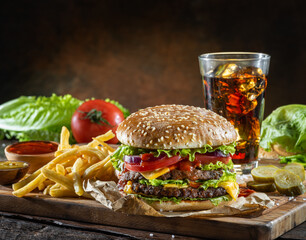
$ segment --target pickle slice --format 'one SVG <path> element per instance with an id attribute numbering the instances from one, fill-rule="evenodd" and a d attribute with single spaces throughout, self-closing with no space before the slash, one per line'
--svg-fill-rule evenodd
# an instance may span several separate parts
<path id="1" fill-rule="evenodd" d="M 274 180 L 275 182 L 276 187 L 279 193 L 284 194 L 288 196 L 293 196 L 302 194 L 305 192 L 305 188 L 302 182 L 300 177 L 290 171 L 284 169 L 280 169 L 275 172 Z"/>
<path id="2" fill-rule="evenodd" d="M 265 165 L 267 166 L 262 166 L 252 169 L 251 174 L 256 182 L 265 182 L 263 183 L 272 182 L 273 184 L 274 180 L 274 174 L 279 168 L 273 165 Z"/>
<path id="3" fill-rule="evenodd" d="M 305 179 L 305 172 L 304 168 L 301 164 L 297 163 L 290 163 L 288 164 L 283 168 L 290 171 L 299 176 L 303 182 Z"/>
<path id="4" fill-rule="evenodd" d="M 248 189 L 249 188 L 259 192 L 273 192 L 277 189 L 276 188 L 274 183 L 259 183 L 254 181 L 251 181 L 247 182 Z"/>

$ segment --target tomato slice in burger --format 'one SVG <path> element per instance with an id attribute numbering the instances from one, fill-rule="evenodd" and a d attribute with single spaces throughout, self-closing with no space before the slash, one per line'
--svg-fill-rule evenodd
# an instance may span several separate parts
<path id="1" fill-rule="evenodd" d="M 132 171 L 141 172 L 148 171 L 152 171 L 160 168 L 164 168 L 168 166 L 172 165 L 184 159 L 180 156 L 178 155 L 176 156 L 170 157 L 170 158 L 166 156 L 160 159 L 151 161 L 141 161 L 141 163 L 139 164 L 132 164 L 125 162 L 125 166 L 128 170 Z"/>

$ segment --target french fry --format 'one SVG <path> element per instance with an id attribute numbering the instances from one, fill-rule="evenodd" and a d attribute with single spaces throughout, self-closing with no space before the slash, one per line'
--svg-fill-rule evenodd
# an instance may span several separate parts
<path id="1" fill-rule="evenodd" d="M 54 189 L 49 189 L 51 190 L 49 192 L 50 196 L 59 198 L 60 197 L 78 197 L 78 195 L 73 191 L 67 189 L 63 189 L 58 188 Z"/>
<path id="2" fill-rule="evenodd" d="M 69 143 L 69 139 L 70 133 L 68 129 L 64 126 L 63 125 L 61 132 L 60 143 L 58 147 L 58 151 L 60 151 L 66 149 L 70 149 L 71 147 Z"/>
<path id="3" fill-rule="evenodd" d="M 84 179 L 93 178 L 93 177 L 108 180 L 114 179 L 114 171 L 110 159 L 110 154 L 115 150 L 104 142 L 116 136 L 110 131 L 103 135 L 94 138 L 93 141 L 88 144 L 83 146 L 69 145 L 69 132 L 67 128 L 63 127 L 62 129 L 59 147 L 54 159 L 44 166 L 32 174 L 27 176 L 23 179 L 13 185 L 14 195 L 18 197 L 21 197 L 37 188 L 45 194 L 48 194 L 53 197 L 76 197 L 80 196 L 92 199 L 91 195 L 85 192 L 82 184 Z"/>
<path id="4" fill-rule="evenodd" d="M 73 179 L 73 184 L 75 193 L 79 196 L 82 196 L 84 194 L 84 190 L 82 184 L 81 178 L 79 174 L 80 173 L 74 172 L 72 173 Z"/>
<path id="5" fill-rule="evenodd" d="M 108 141 L 109 140 L 116 136 L 115 135 L 110 129 L 108 132 L 95 138 L 92 139 L 94 140 L 87 144 L 88 147 L 93 147 L 93 148 L 100 144 L 102 142 Z"/>
<path id="6" fill-rule="evenodd" d="M 74 163 L 71 169 L 72 172 L 76 172 L 80 173 L 80 169 L 81 171 L 83 164 L 84 166 L 84 160 L 83 162 L 82 158 L 78 158 Z"/>
<path id="7" fill-rule="evenodd" d="M 31 175 L 30 175 L 26 178 L 12 185 L 13 190 L 15 191 L 22 188 L 23 187 L 32 181 L 41 173 L 41 169 L 40 169 L 36 171 Z"/>
<path id="8" fill-rule="evenodd" d="M 51 186 L 50 190 L 59 189 L 61 188 L 61 185 L 59 183 L 55 183 L 55 184 Z"/>
<path id="9" fill-rule="evenodd" d="M 47 186 L 46 187 L 43 192 L 44 195 L 49 195 L 49 192 L 50 188 L 54 185 L 51 184 Z"/>
<path id="10" fill-rule="evenodd" d="M 61 175 L 54 171 L 46 168 L 42 170 L 42 173 L 45 177 L 50 179 L 57 183 L 58 183 L 68 189 L 73 192 L 74 191 L 73 182 L 71 179 L 65 176 Z"/>
<path id="11" fill-rule="evenodd" d="M 78 148 L 78 154 L 79 152 L 78 156 L 85 154 L 90 156 L 94 156 L 98 158 L 98 159 L 102 159 L 106 157 L 105 154 L 101 153 L 102 152 L 97 149 L 93 148 L 91 148 L 86 146 L 82 146 Z"/>
<path id="12" fill-rule="evenodd" d="M 41 168 L 50 168 L 55 167 L 56 164 L 65 162 L 66 161 L 68 160 L 66 159 L 77 158 L 78 154 L 78 149 L 71 149 L 71 150 L 64 153 L 60 155 L 51 161 L 46 165 Z"/>
<path id="13" fill-rule="evenodd" d="M 77 158 L 75 157 L 71 158 L 69 158 L 69 159 L 62 163 L 61 163 L 65 168 L 73 166 L 73 165 Z"/>
<path id="14" fill-rule="evenodd" d="M 66 175 L 66 171 L 65 167 L 61 164 L 56 164 L 56 168 L 55 168 L 57 173 L 58 173 L 65 176 Z"/>
<path id="15" fill-rule="evenodd" d="M 38 186 L 38 190 L 40 191 L 44 190 L 46 186 L 44 182 L 45 181 L 43 181 L 39 183 Z"/>
<path id="16" fill-rule="evenodd" d="M 104 149 L 105 148 L 110 152 L 112 153 L 116 150 L 107 144 L 103 142 L 100 142 L 100 145 L 102 145 Z"/>
<path id="17" fill-rule="evenodd" d="M 98 172 L 101 167 L 103 168 L 105 164 L 109 161 L 110 157 L 109 155 L 108 157 L 107 157 L 103 160 L 95 164 L 90 166 L 90 167 L 86 169 L 83 175 L 83 179 L 87 179 L 92 177 Z"/>
<path id="18" fill-rule="evenodd" d="M 35 179 L 27 184 L 21 188 L 17 190 L 12 192 L 13 194 L 14 195 L 18 197 L 22 197 L 28 193 L 34 190 L 38 186 L 40 182 L 46 179 L 46 177 L 42 174 L 40 173 Z"/>

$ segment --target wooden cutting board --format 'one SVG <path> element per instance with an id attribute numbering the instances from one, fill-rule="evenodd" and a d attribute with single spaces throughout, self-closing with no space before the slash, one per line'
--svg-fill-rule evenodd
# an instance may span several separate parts
<path id="1" fill-rule="evenodd" d="M 207 238 L 232 239 L 274 239 L 306 220 L 306 194 L 290 199 L 284 196 L 273 196 L 278 205 L 258 217 L 252 218 L 226 217 L 214 218 L 171 218 L 130 215 L 114 212 L 106 208 L 97 202 L 93 200 L 70 198 L 53 198 L 39 194 L 32 193 L 23 198 L 18 198 L 12 195 L 9 187 L 0 186 L 0 211 L 46 217 L 84 222 L 144 230 L 174 234 Z"/>

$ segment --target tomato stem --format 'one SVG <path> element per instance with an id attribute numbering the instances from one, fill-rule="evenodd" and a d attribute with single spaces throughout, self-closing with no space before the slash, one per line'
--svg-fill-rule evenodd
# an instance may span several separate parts
<path id="1" fill-rule="evenodd" d="M 102 125 L 102 123 L 106 124 L 112 127 L 113 127 L 106 119 L 102 117 L 102 111 L 98 111 L 97 109 L 92 109 L 88 112 L 86 112 L 78 110 L 77 111 L 83 114 L 85 114 L 85 116 L 81 119 L 89 119 L 92 123 L 96 123 L 100 125 Z"/>

